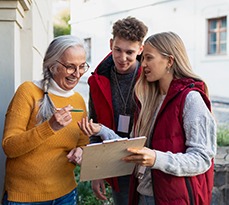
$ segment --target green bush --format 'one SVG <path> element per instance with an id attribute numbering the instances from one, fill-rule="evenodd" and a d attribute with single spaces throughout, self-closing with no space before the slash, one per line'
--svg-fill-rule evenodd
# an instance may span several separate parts
<path id="1" fill-rule="evenodd" d="M 63 35 L 67 35 L 70 34 L 70 28 L 67 26 L 58 25 L 54 25 L 54 31 L 53 29 L 54 34 L 54 38 L 55 37 Z"/>
<path id="2" fill-rule="evenodd" d="M 229 125 L 220 125 L 218 126 L 217 135 L 217 144 L 220 146 L 229 146 Z"/>
<path id="3" fill-rule="evenodd" d="M 70 13 L 69 9 L 67 9 L 60 11 L 54 18 L 53 29 L 54 37 L 56 37 L 62 35 L 67 35 L 71 33 L 71 28 L 69 23 L 70 17 Z"/>
<path id="4" fill-rule="evenodd" d="M 110 186 L 106 183 L 105 185 L 106 189 L 107 201 L 97 200 L 91 188 L 91 183 L 88 181 L 83 182 L 79 182 L 80 168 L 79 166 L 76 166 L 75 170 L 75 174 L 76 180 L 78 184 L 77 191 L 78 189 L 78 205 L 112 205 L 113 203 L 112 199 L 112 195 Z"/>

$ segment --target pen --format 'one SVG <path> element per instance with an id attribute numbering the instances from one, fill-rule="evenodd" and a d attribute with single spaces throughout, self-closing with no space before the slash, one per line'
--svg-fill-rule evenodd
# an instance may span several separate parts
<path id="1" fill-rule="evenodd" d="M 74 109 L 70 110 L 70 112 L 83 112 L 85 110 L 79 109 Z"/>
<path id="2" fill-rule="evenodd" d="M 68 111 L 73 112 L 84 112 L 84 110 L 82 109 L 78 109 L 74 108 Z M 56 110 L 60 110 L 62 108 L 56 108 Z"/>

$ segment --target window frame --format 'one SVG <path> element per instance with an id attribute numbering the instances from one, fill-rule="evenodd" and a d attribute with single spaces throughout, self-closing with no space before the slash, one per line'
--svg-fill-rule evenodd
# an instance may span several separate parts
<path id="1" fill-rule="evenodd" d="M 212 18 L 208 19 L 208 47 L 207 54 L 210 55 L 226 55 L 227 53 L 227 16 L 223 16 L 216 18 Z M 221 39 L 221 35 L 224 31 L 226 34 L 226 39 L 224 40 Z M 213 53 L 211 50 L 211 45 L 213 44 L 217 45 Z M 214 34 L 216 35 L 216 41 L 212 41 L 211 39 L 211 35 Z M 216 23 L 216 27 L 212 29 L 211 27 L 211 23 L 214 22 Z M 224 44 L 225 44 L 225 51 L 222 51 L 221 49 L 221 45 Z M 222 21 L 225 20 L 226 20 L 226 24 L 225 27 L 222 27 Z"/>
<path id="2" fill-rule="evenodd" d="M 91 62 L 92 58 L 91 60 L 92 56 L 91 58 L 92 53 L 91 55 L 92 51 L 91 52 L 92 47 L 91 45 L 92 41 L 92 38 L 90 37 L 86 38 L 84 38 L 84 43 L 86 47 L 87 59 L 87 60 L 90 64 Z"/>

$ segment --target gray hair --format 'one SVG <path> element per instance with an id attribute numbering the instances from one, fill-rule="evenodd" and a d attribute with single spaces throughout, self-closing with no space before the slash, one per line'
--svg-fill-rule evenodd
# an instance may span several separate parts
<path id="1" fill-rule="evenodd" d="M 86 55 L 86 49 L 84 43 L 80 39 L 75 36 L 71 35 L 65 35 L 54 38 L 53 40 L 49 45 L 45 54 L 45 56 L 43 60 L 43 74 L 42 85 L 44 93 L 44 94 L 43 98 L 39 101 L 39 110 L 37 116 L 37 120 L 38 124 L 39 124 L 51 118 L 51 117 L 55 111 L 55 107 L 50 97 L 49 96 L 48 92 L 50 84 L 50 81 L 53 77 L 51 70 L 55 71 L 58 65 L 59 64 L 55 61 L 60 59 L 64 52 L 70 47 L 74 46 L 78 46 L 84 48 Z"/>

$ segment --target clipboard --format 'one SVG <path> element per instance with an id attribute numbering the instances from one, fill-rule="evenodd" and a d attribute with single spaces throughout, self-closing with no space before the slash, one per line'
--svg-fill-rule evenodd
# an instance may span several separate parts
<path id="1" fill-rule="evenodd" d="M 103 179 L 112 177 L 121 176 L 132 174 L 136 163 L 127 163 L 121 159 L 131 154 L 126 149 L 132 147 L 137 147 L 142 148 L 147 140 L 145 136 L 140 137 L 132 138 L 129 139 L 125 138 L 113 140 L 106 140 L 101 143 L 96 143 L 92 144 L 82 147 L 83 151 L 80 172 L 80 181 L 88 181 L 98 179 Z"/>

